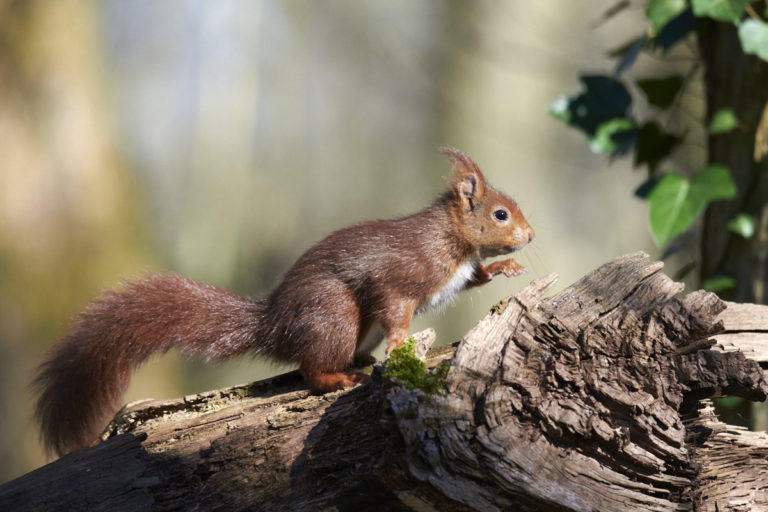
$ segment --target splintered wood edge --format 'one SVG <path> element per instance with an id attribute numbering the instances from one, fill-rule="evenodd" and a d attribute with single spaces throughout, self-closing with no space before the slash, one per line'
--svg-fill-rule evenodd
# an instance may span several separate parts
<path id="1" fill-rule="evenodd" d="M 637 252 L 616 259 L 604 264 L 553 296 L 542 299 L 535 308 L 545 317 L 557 315 L 563 327 L 573 332 L 583 329 L 596 319 L 623 304 L 630 305 L 628 299 L 644 303 L 642 294 L 652 290 L 660 296 L 654 301 L 647 304 L 649 308 L 654 308 L 663 297 L 670 298 L 682 292 L 683 285 L 672 280 L 662 272 L 663 266 L 662 262 L 652 260 L 649 255 L 643 252 Z"/>
<path id="2" fill-rule="evenodd" d="M 723 321 L 725 332 L 762 331 L 768 332 L 768 306 L 748 303 L 738 303 L 726 301 L 725 303 L 727 307 L 720 315 L 718 319 Z"/>
<path id="3" fill-rule="evenodd" d="M 693 500 L 701 510 L 716 510 L 715 506 L 723 506 L 725 510 L 764 510 L 768 502 L 768 491 L 761 483 L 768 468 L 768 433 L 750 431 L 742 427 L 725 424 L 718 419 L 710 399 L 701 400 L 699 409 L 683 420 L 689 432 L 708 431 L 706 440 L 695 448 L 695 461 L 701 465 L 697 485 L 692 490 Z"/>
<path id="4" fill-rule="evenodd" d="M 713 337 L 716 342 L 715 348 L 724 352 L 742 351 L 746 357 L 754 360 L 764 365 L 768 363 L 768 306 L 755 304 L 744 303 L 726 302 L 727 308 L 719 315 L 718 320 L 722 321 L 725 328 L 724 332 Z"/>
<path id="5" fill-rule="evenodd" d="M 503 347 L 513 334 L 521 316 L 530 315 L 533 322 L 540 317 L 563 310 L 567 313 L 573 311 L 574 328 L 611 310 L 651 280 L 668 298 L 679 292 L 679 285 L 658 273 L 664 266 L 643 253 L 636 253 L 618 259 L 600 267 L 553 297 L 542 298 L 543 293 L 556 281 L 556 275 L 552 274 L 535 281 L 513 297 L 501 302 L 465 336 L 455 357 L 448 378 L 449 391 L 432 405 L 426 404 L 417 421 L 408 407 L 412 402 L 408 396 L 391 396 L 389 401 L 400 400 L 395 405 L 408 414 L 402 414 L 398 424 L 406 443 L 412 442 L 414 446 L 423 441 L 425 429 L 439 431 L 440 435 L 429 433 L 427 437 L 442 438 L 439 446 L 445 446 L 446 439 L 458 441 L 451 445 L 450 454 L 440 464 L 446 467 L 463 468 L 455 475 L 448 469 L 432 467 L 433 475 L 424 471 L 420 478 L 425 478 L 447 495 L 465 504 L 482 505 L 477 508 L 504 508 L 505 498 L 496 494 L 484 496 L 482 486 L 472 485 L 482 464 L 476 457 L 491 459 L 517 449 L 525 451 L 533 448 L 535 441 L 528 440 L 524 447 L 511 447 L 505 438 L 494 448 L 495 439 L 502 430 L 478 430 L 472 442 L 473 448 L 463 445 L 462 437 L 470 427 L 473 415 L 477 413 L 476 400 L 486 392 L 485 378 L 494 379 L 504 353 Z M 627 480 L 625 499 L 631 497 L 646 510 L 668 510 L 669 502 L 649 492 L 642 493 L 641 484 Z M 558 495 L 572 505 L 580 501 L 572 488 L 558 485 L 550 478 L 543 486 L 541 496 L 551 499 Z M 408 462 L 412 472 L 420 473 L 419 456 L 431 459 L 436 447 L 428 444 Z M 509 480 L 507 489 L 514 494 L 521 489 Z M 454 420 L 450 417 L 460 411 L 465 415 Z M 504 401 L 506 395 L 502 394 L 492 400 Z M 482 454 L 476 450 L 476 442 L 483 446 Z M 589 291 L 585 300 L 581 295 L 584 290 Z M 435 472 L 442 477 L 438 480 L 433 477 Z M 452 414 L 446 418 L 445 413 L 450 410 Z M 542 456 L 548 457 L 553 451 Z"/>
<path id="6" fill-rule="evenodd" d="M 432 346 L 437 338 L 436 331 L 432 328 L 427 328 L 426 330 L 420 331 L 409 336 L 409 337 L 414 339 L 416 350 L 416 357 L 424 361 L 425 361 Z"/>
<path id="7" fill-rule="evenodd" d="M 555 284 L 559 278 L 558 274 L 553 272 L 542 277 L 531 281 L 525 288 L 513 296 L 508 298 L 507 301 L 513 299 L 515 300 L 528 310 L 540 301 L 543 294 Z"/>

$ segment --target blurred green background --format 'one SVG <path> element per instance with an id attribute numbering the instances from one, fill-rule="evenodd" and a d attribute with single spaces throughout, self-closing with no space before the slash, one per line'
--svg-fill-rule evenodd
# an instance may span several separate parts
<path id="1" fill-rule="evenodd" d="M 333 230 L 363 219 L 397 217 L 424 207 L 445 187 L 450 166 L 435 150 L 442 145 L 456 146 L 474 157 L 492 184 L 516 198 L 538 236 L 518 257 L 530 273 L 465 293 L 447 313 L 431 313 L 414 321 L 413 331 L 434 325 L 442 344 L 458 340 L 498 299 L 522 288 L 532 278 L 557 271 L 560 289 L 601 263 L 627 252 L 645 250 L 658 257 L 646 228 L 647 206 L 630 195 L 645 176 L 629 171 L 630 161 L 610 162 L 585 150 L 584 137 L 547 117 L 547 106 L 563 92 L 577 89 L 579 73 L 610 66 L 604 52 L 633 22 L 632 15 L 612 24 L 599 24 L 600 15 L 614 2 L 599 0 L 569 2 L 392 0 L 260 1 L 105 0 L 0 1 L 0 461 L 0 482 L 46 462 L 31 417 L 33 398 L 27 386 L 44 353 L 66 329 L 68 319 L 102 289 L 147 270 L 173 271 L 247 295 L 266 294 L 301 252 Z M 171 354 L 151 361 L 136 374 L 126 399 L 174 397 L 261 378 L 287 369 L 247 358 L 211 367 Z"/>

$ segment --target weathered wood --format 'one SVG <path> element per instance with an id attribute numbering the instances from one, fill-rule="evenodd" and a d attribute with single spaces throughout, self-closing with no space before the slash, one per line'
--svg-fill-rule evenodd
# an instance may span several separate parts
<path id="1" fill-rule="evenodd" d="M 717 335 L 713 337 L 716 343 L 716 348 L 726 352 L 742 351 L 745 356 L 762 364 L 768 364 L 768 333 L 754 332 L 743 332 L 741 333 L 726 333 Z"/>
<path id="2" fill-rule="evenodd" d="M 190 489 L 206 510 L 221 507 L 227 510 L 315 510 L 323 504 L 332 503 L 336 494 L 352 500 L 360 488 L 376 490 L 370 480 L 391 457 L 386 456 L 399 445 L 393 437 L 393 428 L 386 429 L 374 423 L 361 428 L 360 423 L 382 417 L 380 399 L 367 388 L 316 396 L 306 390 L 299 374 L 292 373 L 251 386 L 238 386 L 218 392 L 192 396 L 179 401 L 151 402 L 130 407 L 116 419 L 105 438 L 123 431 L 152 433 L 144 444 L 140 459 L 146 464 L 148 473 L 162 475 L 162 485 L 156 489 L 154 508 L 162 511 L 189 508 Z M 359 505 L 387 504 L 392 497 L 383 493 L 388 487 L 382 484 L 382 492 L 359 496 Z M 393 477 L 398 474 L 393 467 L 389 469 Z"/>
<path id="3" fill-rule="evenodd" d="M 538 279 L 517 295 L 500 302 L 457 346 L 439 347 L 428 354 L 433 364 L 451 358 L 445 394 L 430 398 L 385 381 L 377 368 L 369 385 L 322 396 L 309 395 L 296 372 L 260 382 L 172 400 L 128 404 L 105 432 L 106 441 L 0 486 L 0 510 L 144 510 L 218 510 L 503 510 L 747 510 L 768 509 L 762 476 L 766 472 L 767 436 L 718 423 L 705 398 L 730 395 L 765 400 L 768 384 L 760 367 L 738 350 L 725 351 L 713 346 L 713 337 L 722 336 L 724 318 L 729 334 L 753 324 L 722 312 L 725 306 L 715 295 L 698 291 L 678 299 L 681 286 L 661 273 L 662 266 L 639 252 L 608 263 L 552 298 L 541 298 L 556 276 Z M 431 343 L 434 334 L 424 333 L 422 345 Z"/>
<path id="4" fill-rule="evenodd" d="M 706 399 L 685 414 L 685 423 L 688 434 L 688 442 L 692 447 L 692 458 L 699 466 L 695 485 L 691 488 L 691 496 L 697 511 L 706 512 L 735 511 L 761 511 L 768 510 L 768 487 L 765 482 L 768 471 L 768 435 L 764 432 L 751 432 L 741 427 L 728 425 L 719 421 L 715 415 L 711 402 Z"/>
<path id="5" fill-rule="evenodd" d="M 745 356 L 762 364 L 768 366 L 768 306 L 753 304 L 740 304 L 726 301 L 727 307 L 718 318 L 724 323 L 724 332 L 713 337 L 716 342 L 716 348 L 725 352 L 740 351 L 744 352 Z"/>
<path id="6" fill-rule="evenodd" d="M 718 319 L 722 321 L 724 325 L 724 332 L 733 332 L 756 331 L 768 333 L 768 306 L 756 304 L 743 304 L 731 302 L 726 302 L 727 308 L 720 315 Z"/>
<path id="7" fill-rule="evenodd" d="M 764 400 L 768 387 L 758 366 L 739 353 L 723 354 L 708 350 L 707 337 L 721 329 L 713 319 L 724 307 L 714 295 L 698 292 L 680 300 L 673 298 L 682 288 L 659 272 L 660 266 L 639 253 L 607 264 L 551 299 L 538 300 L 539 293 L 552 279 L 537 283 L 510 301 L 500 313 L 487 317 L 464 338 L 452 362 L 447 395 L 422 405 L 400 425 L 407 444 L 415 448 L 408 458 L 412 473 L 458 501 L 480 509 L 560 507 L 575 510 L 672 510 L 693 505 L 690 493 L 696 482 L 696 468 L 679 410 L 689 400 L 728 393 Z M 408 396 L 401 394 L 404 403 L 394 408 L 408 411 Z"/>
<path id="8" fill-rule="evenodd" d="M 120 510 L 148 510 L 152 505 L 153 499 L 147 488 L 158 483 L 158 479 L 144 476 L 146 466 L 138 460 L 141 442 L 146 436 L 125 435 L 115 438 L 108 443 L 103 443 L 90 449 L 67 455 L 0 487 L 0 511 L 36 511 L 45 512 L 59 510 L 107 511 Z"/>

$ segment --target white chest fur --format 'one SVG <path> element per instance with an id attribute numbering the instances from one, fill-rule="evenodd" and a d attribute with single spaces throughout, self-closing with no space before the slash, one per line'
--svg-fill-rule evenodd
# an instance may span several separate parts
<path id="1" fill-rule="evenodd" d="M 460 265 L 455 272 L 443 287 L 431 296 L 417 309 L 417 313 L 421 313 L 430 309 L 442 307 L 455 299 L 459 292 L 463 290 L 468 282 L 473 278 L 475 272 L 476 262 L 471 260 Z"/>

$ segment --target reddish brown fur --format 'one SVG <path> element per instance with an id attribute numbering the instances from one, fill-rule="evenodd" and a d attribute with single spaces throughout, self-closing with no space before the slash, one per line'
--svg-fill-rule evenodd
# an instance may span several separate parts
<path id="1" fill-rule="evenodd" d="M 149 275 L 140 281 L 125 283 L 123 290 L 106 292 L 76 318 L 72 331 L 53 349 L 39 370 L 34 384 L 40 391 L 36 412 L 46 445 L 60 454 L 82 448 L 94 442 L 107 416 L 116 412 L 131 372 L 154 352 L 163 352 L 178 345 L 186 355 L 202 355 L 211 360 L 228 358 L 247 351 L 298 364 L 309 386 L 319 392 L 353 386 L 367 378 L 352 369 L 353 363 L 367 360 L 367 353 L 355 353 L 376 320 L 386 335 L 388 352 L 404 343 L 414 312 L 444 291 L 449 298 L 454 291 L 488 282 L 497 274 L 517 275 L 525 269 L 511 258 L 483 266 L 481 258 L 511 252 L 524 246 L 533 238 L 533 232 L 514 201 L 489 185 L 475 163 L 457 149 L 444 149 L 454 166 L 450 189 L 425 210 L 400 220 L 365 222 L 337 231 L 310 248 L 287 272 L 281 284 L 265 298 L 250 300 L 174 275 Z M 498 208 L 507 211 L 509 218 L 502 222 L 493 217 Z M 471 276 L 453 279 L 470 263 Z"/>

